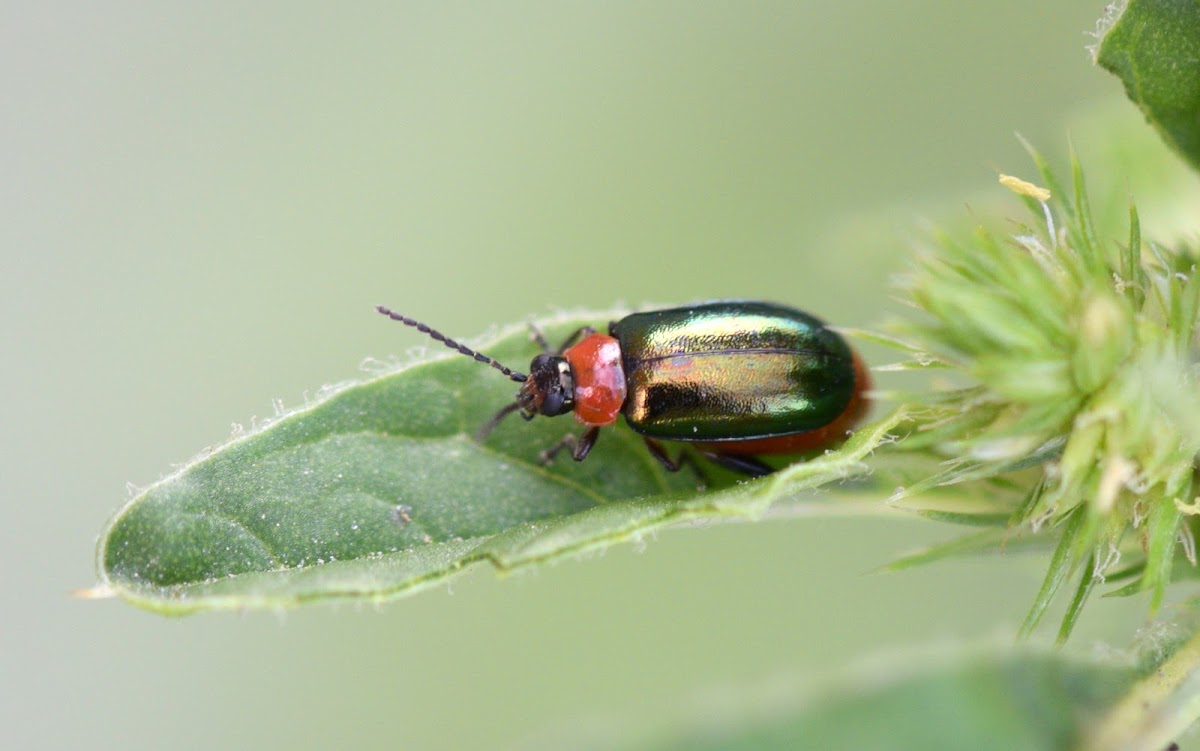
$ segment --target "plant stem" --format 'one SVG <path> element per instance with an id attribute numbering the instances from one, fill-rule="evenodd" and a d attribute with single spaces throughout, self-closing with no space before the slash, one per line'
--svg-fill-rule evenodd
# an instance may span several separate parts
<path id="1" fill-rule="evenodd" d="M 1082 751 L 1159 751 L 1166 748 L 1200 716 L 1200 632 L 1198 632 L 1149 675 L 1138 682 L 1126 696 L 1109 710 L 1081 745 Z"/>

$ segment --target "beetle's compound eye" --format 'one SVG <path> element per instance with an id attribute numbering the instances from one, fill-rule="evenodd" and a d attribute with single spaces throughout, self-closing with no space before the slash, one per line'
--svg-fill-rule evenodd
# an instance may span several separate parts
<path id="1" fill-rule="evenodd" d="M 519 398 L 522 402 L 522 407 L 530 411 L 546 416 L 555 416 L 571 412 L 574 407 L 574 382 L 569 365 L 563 357 L 543 354 L 536 357 L 531 363 L 530 374 Z"/>

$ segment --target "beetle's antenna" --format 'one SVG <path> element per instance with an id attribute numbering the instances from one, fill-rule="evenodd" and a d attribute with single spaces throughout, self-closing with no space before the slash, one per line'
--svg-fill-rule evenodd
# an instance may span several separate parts
<path id="1" fill-rule="evenodd" d="M 420 322 L 393 311 L 382 305 L 377 305 L 375 310 L 391 319 L 412 327 L 451 348 L 480 362 L 487 364 L 503 373 L 515 382 L 524 382 L 528 379 L 526 375 L 512 370 L 493 359 L 469 348 L 447 337 L 441 333 Z"/>

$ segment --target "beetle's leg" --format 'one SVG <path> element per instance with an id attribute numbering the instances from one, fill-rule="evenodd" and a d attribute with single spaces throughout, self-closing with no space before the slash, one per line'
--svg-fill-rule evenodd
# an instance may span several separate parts
<path id="1" fill-rule="evenodd" d="M 589 325 L 581 327 L 568 336 L 556 351 L 556 355 L 561 356 L 572 346 L 588 336 L 596 333 L 595 328 Z"/>
<path id="2" fill-rule="evenodd" d="M 532 321 L 528 323 L 531 332 L 531 337 L 541 348 L 544 353 L 551 353 L 552 349 L 544 333 L 538 325 Z"/>
<path id="3" fill-rule="evenodd" d="M 556 454 L 565 448 L 570 448 L 572 458 L 576 461 L 583 461 L 587 456 L 595 444 L 601 429 L 597 426 L 590 428 L 577 438 L 574 434 L 567 434 L 551 447 L 541 452 L 540 457 L 540 464 L 547 465 L 551 463 Z"/>
<path id="4" fill-rule="evenodd" d="M 689 465 L 703 487 L 707 487 L 710 483 L 709 479 L 700 465 L 696 461 L 694 455 L 685 449 L 681 449 L 676 459 L 672 460 L 668 454 L 666 448 L 656 440 L 643 436 L 643 440 L 651 454 L 668 472 L 679 472 L 685 464 Z"/>
<path id="5" fill-rule="evenodd" d="M 756 477 L 768 475 L 776 471 L 775 469 L 755 457 L 706 451 L 698 452 L 713 463 L 732 471 Z M 669 471 L 674 472 L 679 471 L 684 464 L 689 464 L 704 483 L 709 483 L 699 463 L 695 460 L 694 455 L 682 449 L 678 457 L 672 460 L 662 444 L 648 437 L 642 436 L 652 455 Z"/>
<path id="6" fill-rule="evenodd" d="M 596 329 L 590 325 L 581 327 L 570 334 L 562 344 L 561 346 L 556 349 L 552 348 L 547 340 L 543 331 L 535 323 L 529 322 L 532 333 L 532 337 L 547 354 L 553 353 L 558 356 L 562 356 L 565 351 L 584 337 L 596 333 Z"/>
<path id="7" fill-rule="evenodd" d="M 679 455 L 676 459 L 672 460 L 668 454 L 666 449 L 661 443 L 643 435 L 643 439 L 652 456 L 669 472 L 677 472 L 682 468 L 685 463 L 696 467 L 694 459 L 686 450 L 681 450 Z"/>
<path id="8" fill-rule="evenodd" d="M 703 451 L 702 455 L 707 459 L 729 470 L 755 477 L 766 476 L 776 471 L 776 469 L 754 457 L 750 456 Z"/>

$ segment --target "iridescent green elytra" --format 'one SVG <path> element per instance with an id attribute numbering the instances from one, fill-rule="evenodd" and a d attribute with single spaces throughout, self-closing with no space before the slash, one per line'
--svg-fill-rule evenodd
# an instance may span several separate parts
<path id="1" fill-rule="evenodd" d="M 844 340 L 818 319 L 797 309 L 772 303 L 734 300 L 700 303 L 693 306 L 633 314 L 611 324 L 610 332 L 620 343 L 629 396 L 622 411 L 633 430 L 653 438 L 678 441 L 736 441 L 783 436 L 819 429 L 832 423 L 846 411 L 857 389 L 854 355 Z"/>

